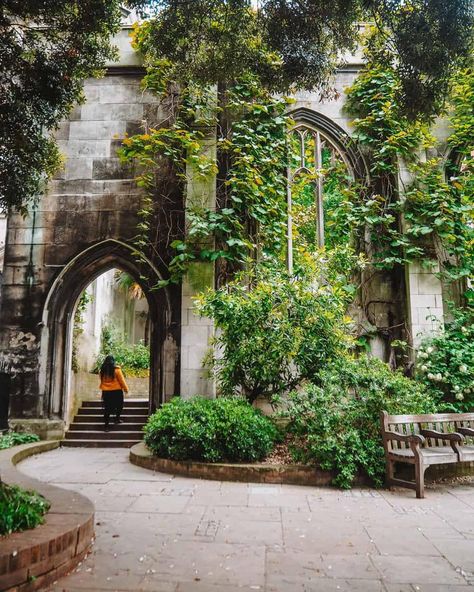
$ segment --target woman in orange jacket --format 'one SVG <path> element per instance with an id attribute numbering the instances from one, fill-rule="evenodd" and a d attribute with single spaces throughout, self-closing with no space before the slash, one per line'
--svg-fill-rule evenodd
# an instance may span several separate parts
<path id="1" fill-rule="evenodd" d="M 102 398 L 104 406 L 104 415 L 105 431 L 109 431 L 109 420 L 111 414 L 115 414 L 115 423 L 121 423 L 120 415 L 123 409 L 124 393 L 128 393 L 128 387 L 126 383 L 122 372 L 119 366 L 117 366 L 113 355 L 107 355 L 100 369 L 100 388 L 102 391 Z"/>

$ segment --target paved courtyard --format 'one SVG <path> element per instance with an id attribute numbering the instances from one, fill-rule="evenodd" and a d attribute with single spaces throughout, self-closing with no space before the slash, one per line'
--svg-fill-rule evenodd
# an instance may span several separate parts
<path id="1" fill-rule="evenodd" d="M 96 540 L 92 552 L 76 571 L 53 585 L 52 591 L 82 592 L 86 591 L 215 592 L 259 591 L 266 592 L 331 592 L 336 591 L 375 592 L 466 592 L 474 586 L 474 482 L 428 487 L 426 500 L 415 500 L 413 492 L 401 490 L 393 492 L 360 489 L 344 492 L 326 488 L 215 482 L 174 477 L 133 466 L 128 461 L 128 450 L 63 448 L 28 459 L 18 466 L 23 472 L 62 487 L 79 491 L 94 501 L 96 509 Z"/>

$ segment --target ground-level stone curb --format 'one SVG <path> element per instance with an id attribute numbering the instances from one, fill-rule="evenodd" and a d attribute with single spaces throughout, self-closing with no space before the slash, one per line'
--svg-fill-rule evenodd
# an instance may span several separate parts
<path id="1" fill-rule="evenodd" d="M 0 591 L 5 592 L 27 592 L 43 589 L 54 581 L 68 573 L 79 563 L 89 550 L 94 534 L 94 507 L 91 501 L 78 493 L 47 484 L 25 475 L 15 468 L 16 464 L 27 457 L 59 447 L 59 441 L 46 441 L 14 447 L 0 452 L 0 476 L 4 483 L 18 485 L 23 488 L 37 491 L 49 501 L 51 506 L 44 523 L 34 529 L 12 534 L 5 537 L 0 537 Z"/>
<path id="2" fill-rule="evenodd" d="M 177 461 L 155 457 L 142 441 L 130 449 L 130 461 L 134 464 L 151 470 L 183 476 L 213 480 L 261 483 L 281 483 L 301 485 L 322 486 L 330 484 L 333 477 L 329 472 L 303 465 L 281 465 L 259 464 L 206 463 L 191 461 Z"/>

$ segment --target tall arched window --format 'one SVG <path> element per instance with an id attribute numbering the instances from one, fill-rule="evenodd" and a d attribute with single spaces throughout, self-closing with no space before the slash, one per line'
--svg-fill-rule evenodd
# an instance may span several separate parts
<path id="1" fill-rule="evenodd" d="M 293 245 L 295 238 L 295 234 L 309 246 L 316 248 L 324 246 L 325 242 L 325 221 L 328 208 L 337 207 L 337 203 L 331 204 L 331 196 L 335 195 L 335 185 L 352 180 L 354 176 L 349 158 L 328 135 L 316 127 L 298 121 L 289 134 L 289 142 L 290 160 L 288 170 L 288 266 L 290 273 L 293 268 Z"/>

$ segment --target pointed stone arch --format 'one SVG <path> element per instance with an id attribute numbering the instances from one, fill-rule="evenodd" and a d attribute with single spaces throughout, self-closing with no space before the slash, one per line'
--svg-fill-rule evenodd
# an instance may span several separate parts
<path id="1" fill-rule="evenodd" d="M 369 176 L 369 170 L 362 153 L 356 141 L 341 127 L 335 122 L 323 114 L 311 109 L 304 107 L 293 110 L 289 114 L 297 125 L 305 125 L 321 132 L 334 144 L 344 157 L 355 178 L 360 181 L 366 181 Z"/>
<path id="2" fill-rule="evenodd" d="M 42 356 L 40 362 L 39 389 L 43 399 L 43 409 L 45 416 L 62 420 L 66 419 L 72 344 L 72 326 L 75 307 L 82 292 L 92 281 L 105 272 L 113 268 L 118 268 L 130 274 L 140 285 L 148 302 L 151 322 L 150 353 L 150 413 L 160 405 L 170 393 L 165 391 L 177 392 L 178 388 L 176 382 L 179 378 L 179 325 L 173 317 L 170 295 L 167 288 L 155 289 L 156 283 L 162 278 L 157 268 L 150 260 L 143 258 L 138 262 L 132 245 L 116 239 L 108 239 L 90 246 L 75 256 L 64 266 L 55 279 L 47 295 L 43 309 L 41 345 Z"/>

